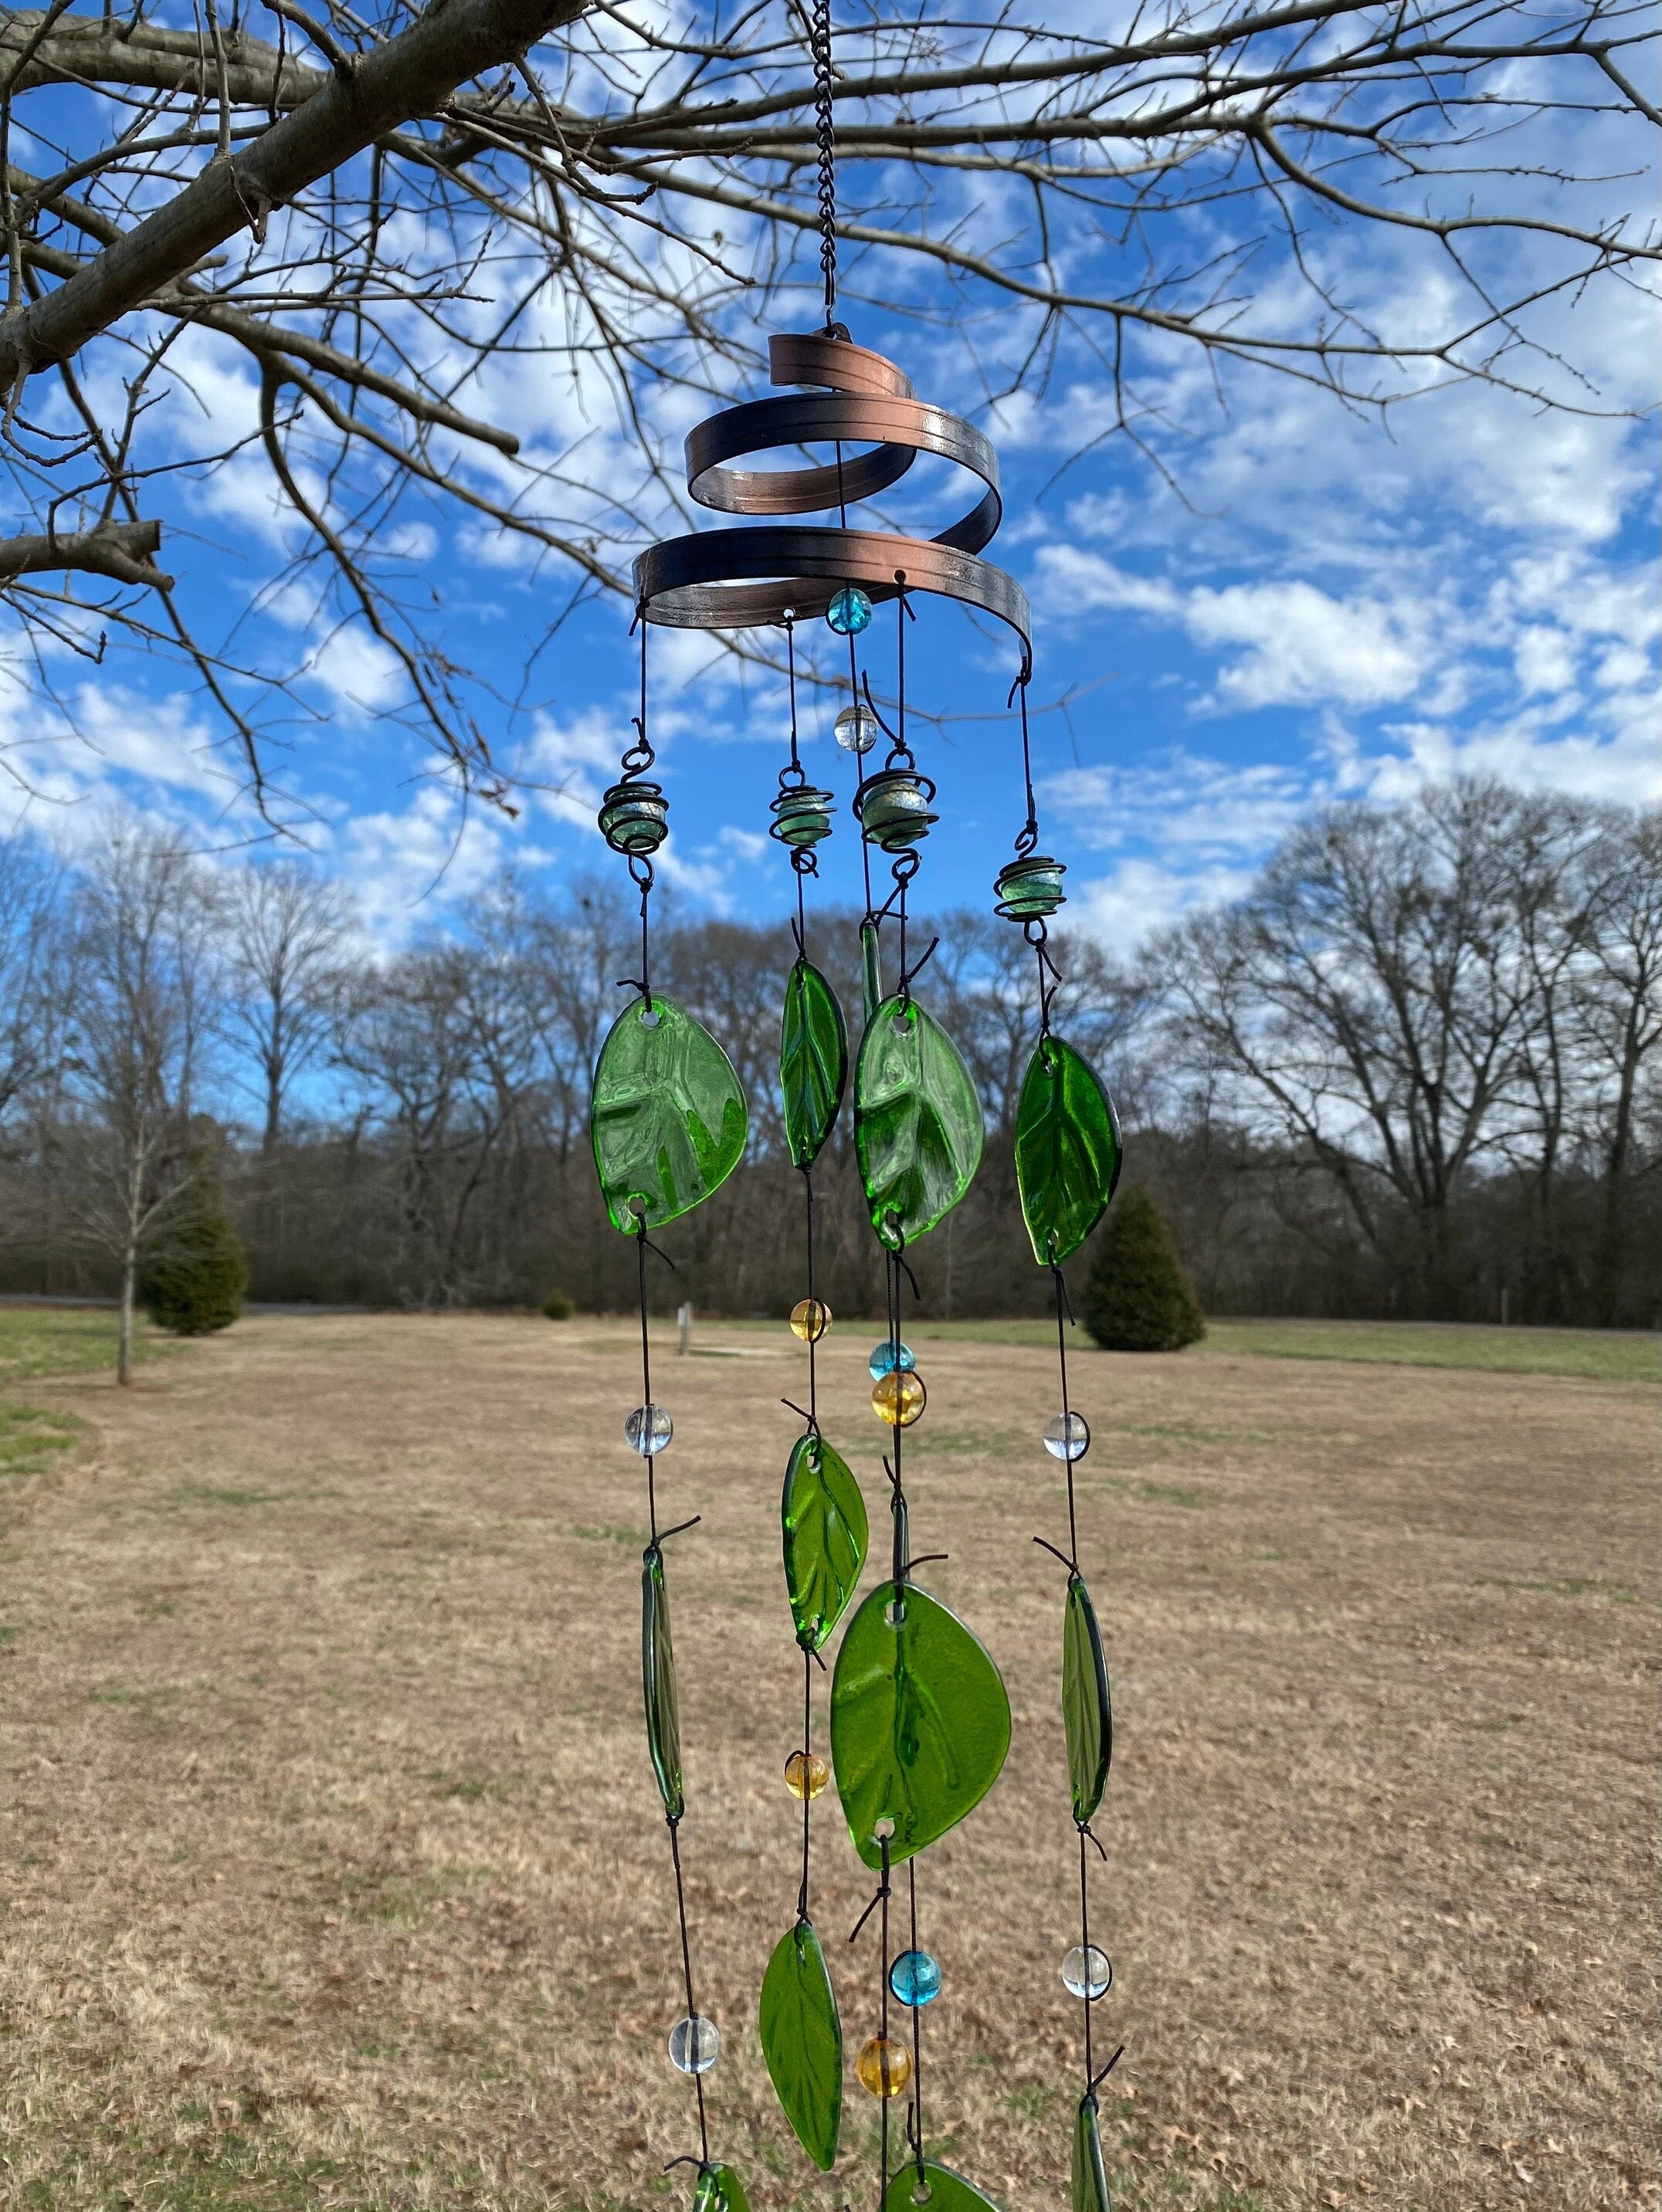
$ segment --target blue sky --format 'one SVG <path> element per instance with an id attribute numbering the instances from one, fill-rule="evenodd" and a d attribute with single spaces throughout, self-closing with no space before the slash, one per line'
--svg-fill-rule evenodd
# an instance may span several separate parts
<path id="1" fill-rule="evenodd" d="M 1195 348 L 1147 343 L 1135 358 L 1141 446 L 1114 432 L 1101 365 L 1083 345 L 1064 345 L 1046 390 L 989 406 L 983 394 L 1026 340 L 1021 319 L 971 298 L 963 329 L 945 327 L 927 278 L 859 269 L 845 309 L 856 337 L 903 360 L 921 393 L 977 415 L 1001 447 L 1007 524 L 992 550 L 1026 585 L 1035 611 L 1034 747 L 1046 846 L 1069 863 L 1068 918 L 1123 946 L 1193 903 L 1238 891 L 1285 826 L 1318 800 L 1392 797 L 1460 769 L 1629 802 L 1662 795 L 1654 725 L 1658 635 L 1653 430 L 1622 412 L 1650 404 L 1657 327 L 1651 302 L 1615 282 L 1546 302 L 1530 331 L 1542 349 L 1529 368 L 1579 412 L 1470 382 L 1403 401 L 1387 423 L 1267 370 L 1213 367 Z M 592 817 L 627 735 L 636 676 L 624 610 L 597 601 L 580 610 L 543 654 L 519 712 L 488 701 L 481 711 L 501 761 L 526 781 L 517 821 L 458 804 L 401 720 L 387 657 L 360 628 L 325 617 L 302 592 L 259 595 L 289 539 L 253 456 L 181 493 L 164 554 L 196 618 L 303 672 L 299 687 L 320 720 L 295 725 L 273 763 L 307 842 L 356 890 L 374 935 L 389 946 L 436 925 L 508 865 L 545 884 L 607 864 Z M 3 710 L 34 795 L 14 789 L 7 809 L 74 848 L 117 803 L 198 827 L 205 847 L 234 846 L 259 831 L 210 716 L 175 666 L 113 654 L 101 671 L 57 667 L 80 733 L 14 688 Z M 654 634 L 654 729 L 674 826 L 663 870 L 684 907 L 762 920 L 783 908 L 789 871 L 764 832 L 787 729 L 781 687 L 694 635 Z M 910 660 L 920 758 L 941 790 L 919 893 L 925 905 L 988 904 L 1021 808 L 1010 647 L 945 603 L 922 602 Z M 521 661 L 568 586 L 456 510 L 416 502 L 398 525 L 412 588 L 441 579 L 450 631 L 514 693 Z M 1452 290 L 1434 260 L 1343 226 L 1320 242 L 1336 283 L 1399 330 L 1447 321 Z M 578 465 L 611 465 L 581 406 L 522 367 L 495 409 Z M 186 344 L 191 406 L 234 429 L 249 420 L 250 384 L 235 362 Z M 913 471 L 889 511 L 927 536 L 969 502 L 933 465 Z M 829 743 L 831 710 L 807 694 L 809 773 L 849 793 L 850 765 Z M 825 858 L 825 896 L 853 898 L 860 856 L 847 816 Z M 1295 316 L 1287 268 L 1267 253 L 1254 266 L 1260 317 Z M 868 642 L 880 689 L 892 668 L 894 615 L 881 610 Z M 661 399 L 656 425 L 673 447 L 694 410 L 682 394 Z M 861 304 L 880 283 L 904 313 Z"/>

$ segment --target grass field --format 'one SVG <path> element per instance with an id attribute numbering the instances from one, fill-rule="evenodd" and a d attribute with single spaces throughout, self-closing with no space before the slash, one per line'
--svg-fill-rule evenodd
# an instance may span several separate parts
<path id="1" fill-rule="evenodd" d="M 637 1369 L 625 1325 L 470 1316 L 258 1318 L 110 1384 L 101 1316 L 0 1312 L 0 1437 L 52 1436 L 0 1486 L 0 2202 L 35 2212 L 617 2209 L 691 2201 L 691 2094 L 662 2053 L 679 2001 L 668 1850 L 640 1735 L 638 1673 L 642 1474 L 620 1442 Z M 1079 1358 L 1074 1380 L 1096 1439 L 1081 1475 L 1081 1550 L 1109 1641 L 1117 1730 L 1093 1914 L 1117 1972 L 1099 2031 L 1127 2048 L 1104 2101 L 1117 2212 L 1603 2208 L 1655 2203 L 1655 1395 L 1649 1367 L 1506 1370 L 1501 1352 L 1568 1358 L 1541 1334 L 1227 1324 L 1181 1358 Z M 1029 1538 L 1061 1533 L 1059 1472 L 1035 1442 L 1055 1394 L 1044 1347 L 989 1328 L 916 1333 L 931 1395 L 909 1478 L 916 1548 L 952 1555 L 921 1576 L 984 1637 L 1010 1683 L 1015 1731 L 1006 1776 L 987 1803 L 921 1863 L 922 1931 L 947 1977 L 924 2039 L 929 2143 L 1012 2212 L 1064 2203 L 1077 2021 L 1056 1977 L 1077 1880 L 1056 1704 L 1059 1573 Z M 771 2099 L 754 2035 L 760 1968 L 795 1906 L 797 1810 L 780 1784 L 801 1684 L 777 1571 L 776 1495 L 805 1359 L 784 1334 L 699 1325 L 700 1359 L 658 1355 L 677 1440 L 661 1465 L 667 1517 L 704 1516 L 671 1547 L 691 1805 L 683 1833 L 701 1996 L 728 2043 L 709 2086 L 713 2138 L 763 2212 L 869 2204 L 874 2109 L 850 2080 L 842 2165 L 823 2178 L 794 2150 Z M 813 1900 L 853 2045 L 874 2024 L 873 1930 L 844 1941 L 871 1893 L 830 1798 L 817 1825 Z M 858 1326 L 822 1352 L 821 1412 L 876 1507 L 881 1479 Z"/>

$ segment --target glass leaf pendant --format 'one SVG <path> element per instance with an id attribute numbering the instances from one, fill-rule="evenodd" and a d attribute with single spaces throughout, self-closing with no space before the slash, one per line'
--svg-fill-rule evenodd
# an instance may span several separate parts
<path id="1" fill-rule="evenodd" d="M 764 1977 L 759 2002 L 759 2033 L 764 2056 L 782 2109 L 806 2152 L 823 2171 L 835 2164 L 840 2131 L 843 2087 L 843 2037 L 836 2000 L 817 1934 L 810 1923 L 801 1920 L 776 1943 Z"/>
<path id="2" fill-rule="evenodd" d="M 1088 1589 L 1076 1574 L 1068 1582 L 1064 1615 L 1062 1689 L 1062 1708 L 1075 1821 L 1082 1824 L 1091 1820 L 1101 1801 L 1111 1760 L 1111 1717 L 1110 1685 L 1099 1631 Z"/>
<path id="3" fill-rule="evenodd" d="M 787 981 L 781 1036 L 780 1066 L 786 1137 L 793 1164 L 799 1169 L 812 1167 L 831 1130 L 843 1099 L 848 1072 L 848 1046 L 845 1024 L 837 996 L 825 976 L 807 960 L 796 961 Z"/>
<path id="4" fill-rule="evenodd" d="M 602 1043 L 594 1073 L 591 1118 L 592 1146 L 608 1212 L 615 1228 L 630 1236 L 673 1220 L 711 1194 L 738 1165 L 746 1139 L 746 1108 L 738 1079 L 720 1045 L 697 1020 L 673 1001 L 654 992 L 649 1009 L 643 997 L 624 1007 Z"/>
<path id="5" fill-rule="evenodd" d="M 1060 1264 L 1079 1249 L 1103 1216 L 1117 1182 L 1123 1157 L 1117 1115 L 1105 1089 L 1082 1056 L 1059 1037 L 1043 1039 L 1030 1063 L 1020 1093 L 1014 1152 L 1016 1176 L 1023 1213 L 1036 1258 L 1041 1266 Z"/>
<path id="6" fill-rule="evenodd" d="M 782 1500 L 784 1575 L 799 1645 L 808 1652 L 820 1650 L 841 1619 L 858 1584 L 867 1554 L 869 1525 L 860 1486 L 841 1455 L 812 1431 L 796 1442 L 788 1462 Z"/>
<path id="7" fill-rule="evenodd" d="M 921 2176 L 917 2160 L 909 2156 L 891 2181 L 882 2205 L 882 2212 L 998 2212 L 994 2202 L 965 2178 L 934 2160 L 923 2160 Z"/>
<path id="8" fill-rule="evenodd" d="M 694 2204 L 694 2212 L 749 2212 L 746 2193 L 733 2170 L 726 2166 L 706 2166 L 701 2169 Z"/>
<path id="9" fill-rule="evenodd" d="M 1077 2111 L 1073 2140 L 1071 2179 L 1071 2212 L 1112 2212 L 1099 2132 L 1098 2107 L 1095 2098 L 1088 2094 L 1081 2102 Z"/>
<path id="10" fill-rule="evenodd" d="M 661 1555 L 654 1546 L 642 1556 L 642 1682 L 649 1754 L 667 1817 L 673 1821 L 681 1818 L 685 1807 L 679 1734 L 677 1682 Z"/>
<path id="11" fill-rule="evenodd" d="M 855 1083 L 855 1145 L 872 1220 L 880 1239 L 892 1250 L 910 1243 L 940 1221 L 966 1194 L 980 1163 L 984 1140 L 983 1118 L 976 1085 L 958 1048 L 942 1027 L 916 1001 L 904 1005 L 897 994 L 882 1001 L 868 1024 L 858 1056 Z"/>
<path id="12" fill-rule="evenodd" d="M 843 1639 L 834 1671 L 831 1705 L 831 1737 L 834 1775 L 855 1850 L 868 1868 L 880 1869 L 883 1856 L 878 1826 L 890 1822 L 889 1863 L 900 1864 L 947 1832 L 977 1805 L 999 1777 L 1010 1744 L 1011 1716 L 1008 1693 L 993 1662 L 975 1637 L 947 1608 L 915 1584 L 881 1583 L 862 1602 Z"/>

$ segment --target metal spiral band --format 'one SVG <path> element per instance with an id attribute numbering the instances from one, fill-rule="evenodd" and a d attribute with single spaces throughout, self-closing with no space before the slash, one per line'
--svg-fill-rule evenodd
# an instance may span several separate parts
<path id="1" fill-rule="evenodd" d="M 1023 678 L 1031 668 L 1030 611 L 1021 586 L 1004 571 L 977 557 L 1002 519 L 996 454 L 985 435 L 963 419 L 915 397 L 910 382 L 894 363 L 840 337 L 816 333 L 776 337 L 770 348 L 774 383 L 820 388 L 735 406 L 697 425 L 685 440 L 689 491 L 702 504 L 724 513 L 770 516 L 841 511 L 897 483 L 920 453 L 941 457 L 967 470 L 984 488 L 977 501 L 930 539 L 879 531 L 809 526 L 745 527 L 683 536 L 649 547 L 634 563 L 636 599 L 646 621 L 712 630 L 779 624 L 788 610 L 801 617 L 823 613 L 843 585 L 859 585 L 874 601 L 922 591 L 953 598 L 1004 620 L 1021 640 Z M 831 444 L 839 448 L 837 462 L 794 470 L 752 471 L 729 465 L 743 456 L 778 448 Z"/>

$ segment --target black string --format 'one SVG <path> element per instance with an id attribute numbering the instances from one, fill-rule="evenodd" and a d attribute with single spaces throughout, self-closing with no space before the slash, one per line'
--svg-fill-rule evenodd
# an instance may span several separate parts
<path id="1" fill-rule="evenodd" d="M 799 1925 L 809 1923 L 810 1821 L 811 1800 L 809 1789 L 812 1759 L 812 1724 L 813 1652 L 804 1651 L 804 1699 L 802 1746 L 802 1870 L 797 1914 Z"/>
<path id="2" fill-rule="evenodd" d="M 702 2039 L 699 2015 L 695 2000 L 683 1871 L 679 1847 L 679 1820 L 671 1816 L 667 1821 L 671 1840 L 687 2011 L 694 2047 L 691 2054 L 696 2064 L 702 2056 Z M 707 2118 L 702 2073 L 695 2070 L 692 2076 L 696 2093 L 702 2161 L 708 2166 L 709 2153 Z"/>

